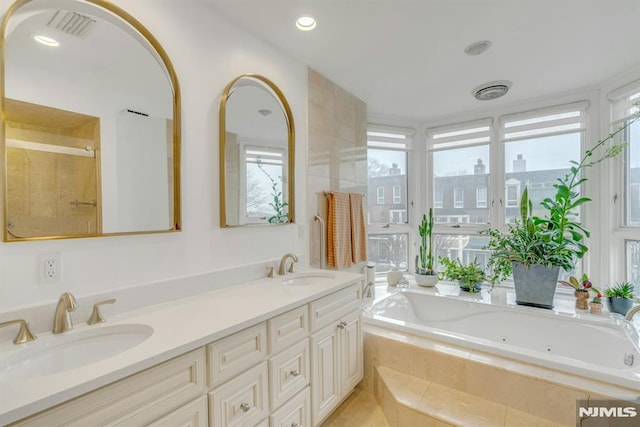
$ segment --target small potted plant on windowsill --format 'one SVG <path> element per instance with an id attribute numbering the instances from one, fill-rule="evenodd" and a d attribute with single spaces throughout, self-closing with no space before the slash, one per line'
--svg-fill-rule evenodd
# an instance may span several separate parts
<path id="1" fill-rule="evenodd" d="M 590 313 L 595 314 L 601 314 L 602 312 L 602 294 L 598 291 L 594 297 L 593 297 L 592 301 L 589 302 L 589 309 Z"/>
<path id="2" fill-rule="evenodd" d="M 574 288 L 575 304 L 576 309 L 584 310 L 588 310 L 588 306 L 589 292 L 592 288 L 592 283 L 588 278 L 587 274 L 583 274 L 579 281 L 574 275 L 569 277 L 568 281 L 560 280 L 557 282 L 566 286 L 570 286 Z"/>
<path id="3" fill-rule="evenodd" d="M 419 253 L 415 259 L 415 271 L 414 278 L 417 284 L 421 286 L 431 287 L 436 285 L 438 281 L 438 276 L 433 267 L 433 237 L 432 235 L 434 222 L 433 217 L 433 209 L 430 207 L 428 217 L 424 214 L 421 222 L 418 227 L 418 231 L 421 238 L 421 244 L 419 248 Z"/>
<path id="4" fill-rule="evenodd" d="M 629 282 L 622 282 L 615 285 L 604 290 L 607 298 L 608 310 L 613 313 L 617 313 L 623 316 L 625 316 L 629 310 L 633 306 L 633 302 L 637 301 L 634 295 L 634 286 Z"/>
<path id="5" fill-rule="evenodd" d="M 486 277 L 485 273 L 480 267 L 476 259 L 470 265 L 465 265 L 458 259 L 453 260 L 443 257 L 439 257 L 440 264 L 445 267 L 441 274 L 443 278 L 448 280 L 457 281 L 461 289 L 468 292 L 473 293 L 479 292 Z"/>

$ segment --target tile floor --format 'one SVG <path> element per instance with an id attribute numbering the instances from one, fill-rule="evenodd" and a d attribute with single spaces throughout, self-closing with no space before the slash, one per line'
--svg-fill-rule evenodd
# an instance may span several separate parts
<path id="1" fill-rule="evenodd" d="M 374 396 L 372 394 L 356 388 L 354 392 L 320 427 L 390 427 L 386 419 Z"/>

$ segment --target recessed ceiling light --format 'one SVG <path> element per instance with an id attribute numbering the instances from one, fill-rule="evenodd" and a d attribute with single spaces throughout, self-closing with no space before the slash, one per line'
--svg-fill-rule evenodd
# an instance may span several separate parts
<path id="1" fill-rule="evenodd" d="M 56 40 L 50 37 L 42 35 L 34 35 L 34 40 L 46 46 L 53 47 L 58 47 L 60 43 Z"/>
<path id="2" fill-rule="evenodd" d="M 313 17 L 306 15 L 308 16 L 302 16 L 298 18 L 296 22 L 296 26 L 299 30 L 304 31 L 309 31 L 313 30 L 316 26 L 316 21 Z"/>
<path id="3" fill-rule="evenodd" d="M 492 43 L 489 41 L 484 40 L 486 41 L 481 41 L 473 43 L 466 47 L 464 51 L 467 55 L 472 56 L 480 55 L 481 54 L 485 52 L 491 47 Z"/>

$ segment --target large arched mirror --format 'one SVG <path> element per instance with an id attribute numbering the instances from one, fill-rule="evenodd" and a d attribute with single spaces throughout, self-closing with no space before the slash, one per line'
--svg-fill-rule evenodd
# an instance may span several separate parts
<path id="1" fill-rule="evenodd" d="M 220 109 L 220 169 L 221 191 L 221 227 L 229 227 L 246 225 L 281 224 L 293 222 L 294 214 L 294 125 L 290 108 L 280 89 L 270 80 L 260 75 L 246 74 L 235 79 L 224 89 Z"/>
<path id="2" fill-rule="evenodd" d="M 174 70 L 164 50 L 150 33 L 130 15 L 108 2 L 100 0 L 18 0 L 6 13 L 2 26 L 4 66 L 2 90 L 2 150 L 4 157 L 4 241 L 175 231 L 180 229 L 179 157 L 180 140 L 179 88 Z"/>

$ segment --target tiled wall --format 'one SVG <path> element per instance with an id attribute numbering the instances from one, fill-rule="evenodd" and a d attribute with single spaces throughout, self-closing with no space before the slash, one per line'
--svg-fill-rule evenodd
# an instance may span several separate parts
<path id="1" fill-rule="evenodd" d="M 330 191 L 356 192 L 366 194 L 367 184 L 367 140 L 366 136 L 367 116 L 366 104 L 314 70 L 308 69 L 308 120 L 309 126 L 307 204 L 310 217 L 310 265 L 317 268 L 320 264 L 320 233 L 319 224 L 312 219 L 317 212 L 327 221 L 326 200 L 323 192 Z"/>

